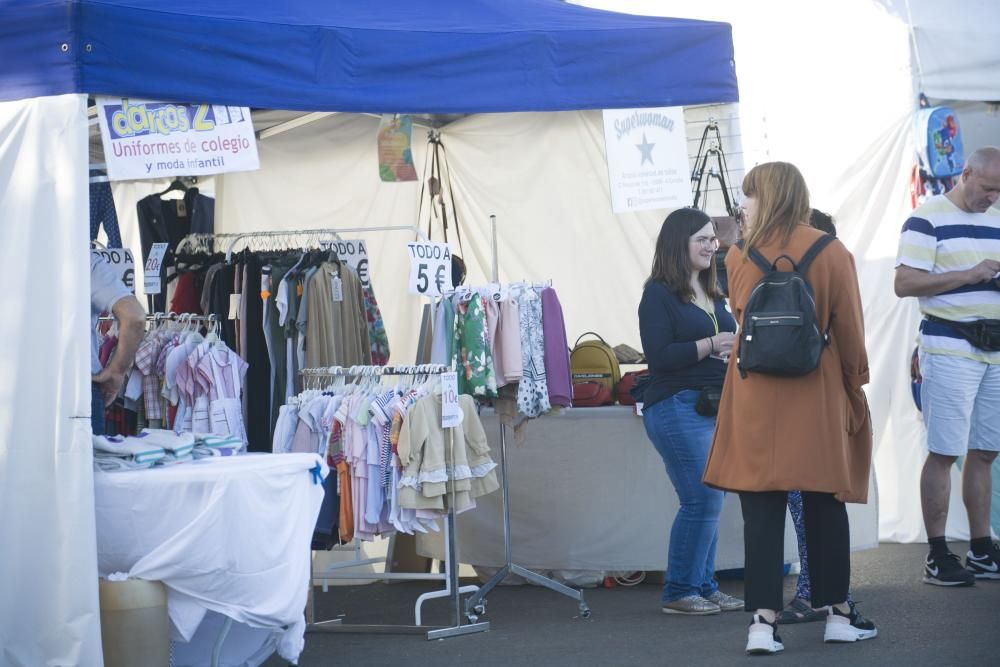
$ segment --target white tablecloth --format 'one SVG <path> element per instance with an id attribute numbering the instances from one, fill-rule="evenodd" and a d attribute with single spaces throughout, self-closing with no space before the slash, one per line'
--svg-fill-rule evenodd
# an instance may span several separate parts
<path id="1" fill-rule="evenodd" d="M 306 453 L 205 459 L 164 468 L 122 472 L 95 472 L 98 566 L 101 577 L 120 571 L 132 578 L 161 581 L 166 585 L 174 639 L 189 641 L 209 609 L 253 627 L 284 630 L 277 649 L 285 659 L 295 662 L 303 647 L 304 615 L 310 568 L 310 541 L 324 493 L 314 469 L 325 477 L 327 469 L 319 456 Z"/>
<path id="2" fill-rule="evenodd" d="M 516 445 L 509 429 L 507 440 L 513 556 L 514 562 L 532 569 L 550 570 L 657 571 L 665 568 L 670 527 L 680 504 L 660 458 L 647 438 L 641 419 L 629 407 L 615 407 L 573 409 L 529 422 L 525 444 Z M 478 508 L 457 516 L 458 553 L 460 562 L 495 567 L 504 564 L 501 496 L 499 492 L 477 499 Z M 744 567 L 742 514 L 737 494 L 727 494 L 721 519 L 716 564 L 718 570 Z M 873 478 L 869 505 L 848 505 L 853 549 L 872 548 L 877 545 L 877 494 Z M 499 427 L 493 412 L 484 409 L 482 417 L 495 461 L 500 462 Z M 439 536 L 418 536 L 418 552 L 428 557 L 444 557 Z M 786 518 L 784 551 L 786 563 L 798 562 L 797 545 L 791 518 Z"/>

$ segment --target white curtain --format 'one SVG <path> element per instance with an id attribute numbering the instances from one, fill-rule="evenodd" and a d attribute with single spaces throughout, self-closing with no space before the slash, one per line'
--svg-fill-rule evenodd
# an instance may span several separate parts
<path id="1" fill-rule="evenodd" d="M 98 599 L 90 416 L 89 281 L 86 95 L 70 95 L 0 103 L 0 209 L 5 217 L 0 231 L 0 334 L 0 362 L 5 378 L 0 394 L 0 525 L 5 545 L 0 550 L 0 584 L 4 600 L 0 607 L 0 663 L 13 666 L 102 665 Z"/>

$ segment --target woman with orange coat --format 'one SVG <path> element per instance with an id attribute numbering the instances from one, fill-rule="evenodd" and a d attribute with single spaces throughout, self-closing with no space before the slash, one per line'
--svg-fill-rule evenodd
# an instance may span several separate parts
<path id="1" fill-rule="evenodd" d="M 782 608 L 783 540 L 787 491 L 801 489 L 805 508 L 807 542 L 814 608 L 830 606 L 824 638 L 826 642 L 855 641 L 875 637 L 878 631 L 847 601 L 850 572 L 850 536 L 845 502 L 867 502 L 871 449 L 870 419 L 862 386 L 869 381 L 861 300 L 853 258 L 840 241 L 835 240 L 815 257 L 805 276 L 813 291 L 820 328 L 830 336 L 817 369 L 799 378 L 750 373 L 742 377 L 737 367 L 741 339 L 739 334 L 728 366 L 713 443 L 703 480 L 710 486 L 739 493 L 745 522 L 745 610 L 753 612 L 746 652 L 768 654 L 784 650 L 775 626 L 776 612 Z M 747 256 L 753 247 L 771 263 L 784 254 L 797 262 L 823 233 L 809 226 L 810 203 L 805 181 L 796 166 L 775 161 L 754 167 L 744 178 L 746 225 L 743 249 L 732 247 L 726 258 L 732 312 L 741 326 L 749 295 L 764 273 Z M 787 259 L 779 259 L 778 270 L 791 270 Z"/>

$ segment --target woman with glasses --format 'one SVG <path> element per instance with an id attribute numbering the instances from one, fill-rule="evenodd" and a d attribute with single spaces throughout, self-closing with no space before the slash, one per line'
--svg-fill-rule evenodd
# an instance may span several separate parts
<path id="1" fill-rule="evenodd" d="M 725 375 L 725 360 L 733 344 L 736 325 L 717 287 L 713 257 L 719 245 L 711 218 L 699 210 L 687 208 L 674 211 L 664 220 L 656 243 L 651 272 L 645 284 L 639 310 L 641 340 L 651 376 L 643 390 L 643 416 L 646 432 L 665 464 L 667 473 L 681 503 L 671 528 L 661 610 L 669 614 L 706 615 L 743 608 L 743 602 L 720 591 L 713 575 L 719 522 L 724 494 L 701 483 L 715 425 L 713 397 L 717 397 Z"/>
<path id="2" fill-rule="evenodd" d="M 726 258 L 733 314 L 744 325 L 735 344 L 722 395 L 716 432 L 704 479 L 713 488 L 739 492 L 744 520 L 746 610 L 753 612 L 745 651 L 754 654 L 773 654 L 785 648 L 776 632 L 776 614 L 782 608 L 784 523 L 788 490 L 801 490 L 813 608 L 826 608 L 825 642 L 852 642 L 876 637 L 877 630 L 847 599 L 850 575 L 850 534 L 845 502 L 866 502 L 871 455 L 871 426 L 863 386 L 869 381 L 861 301 L 853 258 L 841 242 L 834 240 L 814 258 L 805 276 L 813 291 L 816 318 L 827 339 L 816 369 L 803 376 L 785 377 L 756 372 L 740 373 L 737 367 L 743 336 L 753 336 L 743 319 L 748 300 L 764 273 L 747 255 L 752 247 L 782 271 L 790 270 L 789 261 L 797 262 L 824 233 L 809 226 L 809 194 L 801 173 L 791 163 L 771 162 L 751 168 L 743 182 L 747 215 L 743 248 L 732 247 Z"/>

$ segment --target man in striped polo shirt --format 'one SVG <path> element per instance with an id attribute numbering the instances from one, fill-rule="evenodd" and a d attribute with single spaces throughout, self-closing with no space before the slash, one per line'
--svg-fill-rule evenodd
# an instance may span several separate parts
<path id="1" fill-rule="evenodd" d="M 992 207 L 1000 197 L 1000 148 L 989 147 L 976 150 L 969 158 L 957 185 L 945 195 L 933 196 L 915 210 L 903 226 L 896 263 L 894 290 L 899 297 L 917 296 L 924 317 L 920 329 L 920 368 L 923 378 L 921 399 L 929 452 L 921 476 L 921 503 L 930 549 L 924 568 L 924 583 L 946 586 L 971 586 L 976 579 L 1000 579 L 1000 547 L 990 539 L 991 466 L 1000 448 L 1000 282 L 1000 210 Z M 972 538 L 964 569 L 958 556 L 949 551 L 944 538 L 950 490 L 950 468 L 963 455 L 963 494 Z M 982 332 L 989 320 L 996 320 L 997 330 L 992 338 Z"/>

